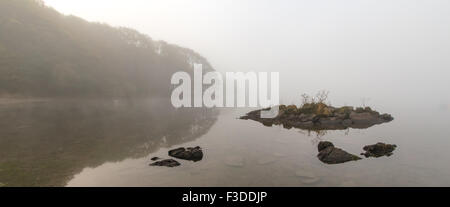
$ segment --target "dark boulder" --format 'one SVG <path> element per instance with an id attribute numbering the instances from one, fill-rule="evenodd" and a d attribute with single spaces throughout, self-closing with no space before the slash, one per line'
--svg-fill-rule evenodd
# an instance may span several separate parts
<path id="1" fill-rule="evenodd" d="M 152 166 L 160 166 L 173 167 L 180 166 L 180 163 L 175 160 L 171 159 L 166 159 L 164 160 L 155 162 L 149 165 Z"/>
<path id="2" fill-rule="evenodd" d="M 203 154 L 202 150 L 198 145 L 197 147 L 191 148 L 192 147 L 184 148 L 179 148 L 171 150 L 168 152 L 169 156 L 174 157 L 179 159 L 190 160 L 195 162 L 199 161 L 203 159 Z"/>
<path id="3" fill-rule="evenodd" d="M 349 161 L 353 161 L 360 160 L 361 158 L 355 155 L 349 153 L 339 148 L 334 147 L 334 145 L 330 142 L 324 141 L 319 143 L 318 147 L 319 153 L 317 156 L 319 160 L 327 164 L 337 164 L 344 163 Z"/>
<path id="4" fill-rule="evenodd" d="M 319 152 L 329 147 L 334 147 L 334 146 L 331 142 L 327 141 L 321 141 L 318 145 L 318 150 Z"/>
<path id="5" fill-rule="evenodd" d="M 366 151 L 365 153 L 361 153 L 361 155 L 363 155 L 366 157 L 374 157 L 391 156 L 393 153 L 397 146 L 395 145 L 388 144 L 382 143 L 378 143 L 373 145 L 368 145 L 363 148 L 364 151 Z"/>
<path id="6" fill-rule="evenodd" d="M 153 161 L 155 161 L 161 159 L 158 157 L 154 157 L 150 159 Z"/>

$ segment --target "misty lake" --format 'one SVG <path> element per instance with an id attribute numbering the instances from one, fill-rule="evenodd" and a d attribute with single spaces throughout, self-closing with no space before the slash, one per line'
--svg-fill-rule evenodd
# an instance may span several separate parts
<path id="1" fill-rule="evenodd" d="M 438 109 L 427 111 L 412 111 L 407 109 L 392 111 L 380 111 L 390 113 L 396 118 L 392 122 L 368 128 L 313 132 L 293 128 L 288 130 L 280 126 L 267 127 L 258 122 L 237 119 L 253 109 L 208 109 L 204 108 L 174 109 L 166 99 L 148 100 L 50 100 L 15 102 L 4 102 L 0 104 L 0 184 L 7 186 L 450 186 L 450 171 L 448 151 L 450 147 L 449 113 Z M 336 146 L 358 156 L 362 151 L 363 146 L 383 142 L 398 145 L 391 157 L 370 158 L 333 165 L 323 163 L 317 159 L 317 143 L 322 140 L 331 141 Z M 173 148 L 202 146 L 204 158 L 197 162 L 178 160 L 181 165 L 173 168 L 150 166 L 152 157 L 170 158 L 167 153 Z"/>

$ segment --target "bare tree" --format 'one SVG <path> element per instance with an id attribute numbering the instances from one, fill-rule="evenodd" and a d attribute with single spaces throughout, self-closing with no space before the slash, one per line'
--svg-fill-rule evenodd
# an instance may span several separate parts
<path id="1" fill-rule="evenodd" d="M 319 91 L 316 96 L 317 100 L 317 103 L 326 103 L 324 102 L 328 99 L 329 91 L 323 90 L 321 91 Z"/>
<path id="2" fill-rule="evenodd" d="M 324 90 L 320 90 L 316 95 L 317 96 L 309 96 L 309 95 L 305 93 L 301 95 L 302 99 L 302 105 L 309 104 L 314 104 L 321 103 L 325 104 L 326 100 L 328 99 L 329 91 Z"/>
<path id="3" fill-rule="evenodd" d="M 302 105 L 304 105 L 310 102 L 310 96 L 308 94 L 304 93 L 301 95 L 302 99 Z"/>

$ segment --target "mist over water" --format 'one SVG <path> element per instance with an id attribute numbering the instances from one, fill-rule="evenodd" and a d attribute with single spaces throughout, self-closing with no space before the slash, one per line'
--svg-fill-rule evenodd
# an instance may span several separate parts
<path id="1" fill-rule="evenodd" d="M 160 39 L 194 49 L 207 58 L 216 70 L 223 72 L 230 71 L 267 71 L 280 72 L 281 101 L 286 104 L 299 102 L 298 98 L 301 93 L 312 93 L 325 89 L 331 91 L 330 99 L 334 105 L 362 105 L 362 100 L 373 107 L 387 110 L 407 107 L 416 110 L 427 108 L 435 109 L 450 104 L 449 90 L 450 86 L 449 78 L 450 54 L 450 15 L 447 11 L 450 3 L 444 0 L 429 1 L 421 0 L 374 0 L 368 1 L 348 0 L 341 2 L 328 0 L 316 1 L 302 1 L 284 0 L 275 2 L 267 0 L 197 1 L 170 0 L 166 1 L 155 1 L 133 0 L 124 2 L 100 0 L 92 1 L 64 1 L 44 0 L 48 4 L 65 13 L 78 15 L 89 20 L 103 22 L 117 26 L 126 26 L 138 29 L 156 39 Z"/>
<path id="2" fill-rule="evenodd" d="M 0 65 L 0 185 L 11 186 L 450 186 L 449 148 L 450 120 L 450 38 L 450 2 L 445 0 L 391 0 L 300 1 L 238 0 L 222 1 L 196 0 L 141 0 L 115 1 L 105 0 L 87 1 L 43 0 L 47 5 L 67 15 L 73 14 L 89 21 L 133 28 L 139 31 L 111 28 L 104 25 L 88 23 L 74 17 L 61 17 L 55 12 L 42 7 L 4 3 L 0 7 Z M 171 92 L 170 77 L 176 70 L 191 72 L 193 62 L 202 62 L 210 71 L 229 72 L 280 72 L 280 104 L 301 104 L 302 93 L 314 95 L 321 90 L 330 91 L 327 102 L 334 106 L 368 106 L 381 113 L 390 113 L 394 121 L 364 129 L 328 130 L 313 131 L 277 126 L 268 127 L 256 121 L 237 119 L 255 108 L 173 108 L 168 98 Z M 336 146 L 358 156 L 366 145 L 383 142 L 399 146 L 391 157 L 371 158 L 334 165 L 323 164 L 317 157 L 319 141 L 331 141 Z M 150 166 L 153 157 L 170 158 L 168 151 L 176 147 L 202 147 L 204 158 L 197 162 L 178 160 L 182 166 L 173 168 Z M 60 43 L 47 47 L 46 41 L 52 42 L 57 36 Z M 26 93 L 15 95 L 22 90 L 38 97 Z M 31 14 L 43 18 L 37 20 Z"/>

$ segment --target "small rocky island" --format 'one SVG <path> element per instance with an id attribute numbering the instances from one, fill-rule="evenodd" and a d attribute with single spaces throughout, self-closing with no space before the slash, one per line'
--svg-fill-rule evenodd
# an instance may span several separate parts
<path id="1" fill-rule="evenodd" d="M 374 125 L 390 122 L 394 119 L 390 114 L 381 114 L 378 112 L 373 110 L 369 107 L 360 107 L 356 108 L 348 106 L 338 108 L 330 106 L 324 103 L 321 102 L 317 103 L 305 103 L 300 107 L 293 105 L 288 106 L 284 105 L 279 105 L 279 114 L 274 118 L 260 118 L 261 111 L 271 109 L 262 109 L 253 111 L 248 113 L 244 116 L 240 117 L 240 119 L 258 121 L 266 126 L 281 125 L 286 128 L 293 128 L 291 127 L 307 130 L 340 130 L 350 128 L 356 128 L 361 129 L 368 128 Z"/>
<path id="2" fill-rule="evenodd" d="M 351 128 L 365 129 L 375 125 L 389 122 L 395 119 L 389 114 L 381 114 L 378 112 L 373 110 L 369 107 L 357 107 L 357 108 L 349 106 L 338 107 L 334 107 L 330 104 L 326 104 L 329 92 L 327 91 L 319 91 L 314 97 L 307 94 L 302 94 L 302 104 L 299 108 L 295 105 L 285 105 L 273 106 L 275 107 L 279 107 L 279 114 L 274 118 L 261 118 L 261 111 L 269 111 L 271 108 L 262 109 L 249 112 L 244 116 L 240 117 L 240 119 L 258 121 L 266 126 L 279 125 L 289 129 L 293 127 L 306 130 L 341 130 Z"/>

